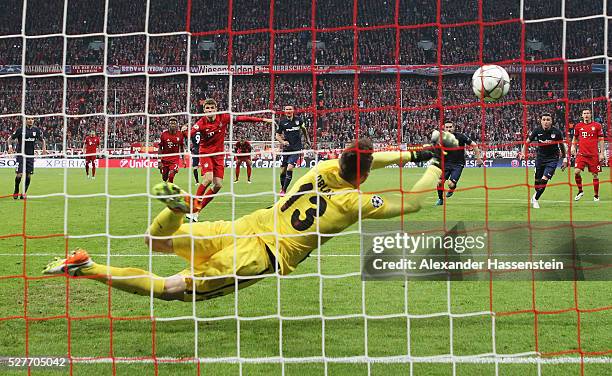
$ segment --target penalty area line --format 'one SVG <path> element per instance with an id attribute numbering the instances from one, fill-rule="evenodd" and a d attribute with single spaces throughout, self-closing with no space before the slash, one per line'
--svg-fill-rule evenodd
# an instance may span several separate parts
<path id="1" fill-rule="evenodd" d="M 178 257 L 174 254 L 170 254 L 160 253 L 158 254 L 110 254 L 111 257 L 173 257 Z M 314 254 L 310 257 L 360 257 L 360 254 L 326 254 L 316 255 Z M 39 257 L 49 257 L 62 256 L 65 254 L 43 253 L 27 253 L 26 256 Z M 0 257 L 7 256 L 23 257 L 23 253 L 0 253 Z M 106 257 L 109 255 L 105 253 L 88 253 L 92 257 Z"/>
<path id="2" fill-rule="evenodd" d="M 444 356 L 422 357 L 399 356 L 379 357 L 368 357 L 364 356 L 346 357 L 277 357 L 255 358 L 230 357 L 226 358 L 185 358 L 157 357 L 153 359 L 124 359 L 119 357 L 113 358 L 72 358 L 73 363 L 108 363 L 112 362 L 127 363 L 150 363 L 154 362 L 207 363 L 224 363 L 228 364 L 239 363 L 269 364 L 284 363 L 321 363 L 325 362 L 336 363 L 408 363 L 449 364 L 579 364 L 583 363 L 590 364 L 612 364 L 612 357 L 603 356 L 593 357 L 553 357 L 547 358 L 535 356 L 514 356 L 510 355 L 496 356 L 456 356 L 442 355 Z"/>

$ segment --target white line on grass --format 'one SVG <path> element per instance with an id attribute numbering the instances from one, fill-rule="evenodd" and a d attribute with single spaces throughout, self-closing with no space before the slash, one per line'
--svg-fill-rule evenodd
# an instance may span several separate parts
<path id="1" fill-rule="evenodd" d="M 155 253 L 150 255 L 148 254 L 111 254 L 110 257 L 150 257 L 148 256 L 157 257 L 176 257 L 176 254 Z M 311 257 L 360 257 L 360 254 L 320 254 L 322 255 L 311 254 L 310 258 Z M 41 257 L 48 257 L 63 256 L 65 253 L 27 253 L 26 256 Z M 23 253 L 0 253 L 0 257 L 7 256 L 12 256 L 23 257 Z M 92 257 L 105 257 L 108 255 L 104 253 L 88 253 Z"/>
<path id="2" fill-rule="evenodd" d="M 236 357 L 216 358 L 205 358 L 191 359 L 167 357 L 157 357 L 156 361 L 160 363 L 164 362 L 201 363 L 252 363 L 256 364 L 297 363 L 321 363 L 325 362 L 338 363 L 427 363 L 432 364 L 441 363 L 495 364 L 578 364 L 582 363 L 593 364 L 612 364 L 612 357 L 560 357 L 545 358 L 537 356 L 511 355 L 494 355 L 485 354 L 481 356 L 452 356 L 446 355 L 427 357 L 395 356 L 383 357 L 368 357 L 364 356 L 344 357 L 322 357 L 318 356 L 308 357 L 287 357 L 241 358 Z M 76 363 L 108 363 L 112 362 L 125 363 L 153 363 L 153 359 L 126 359 L 118 357 L 114 358 L 100 358 L 94 359 L 73 357 L 72 361 Z"/>

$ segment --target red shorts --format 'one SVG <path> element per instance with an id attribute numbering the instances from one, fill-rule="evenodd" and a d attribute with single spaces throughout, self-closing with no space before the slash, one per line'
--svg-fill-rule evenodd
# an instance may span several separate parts
<path id="1" fill-rule="evenodd" d="M 86 164 L 90 163 L 94 164 L 97 159 L 97 157 L 95 156 L 86 156 L 85 159 Z"/>
<path id="2" fill-rule="evenodd" d="M 199 161 L 199 165 L 201 169 L 201 176 L 208 172 L 213 172 L 213 177 L 224 178 L 224 173 L 225 155 L 215 155 L 213 156 L 200 157 Z"/>
<path id="3" fill-rule="evenodd" d="M 177 162 L 173 161 L 163 161 L 162 159 L 161 164 L 161 172 L 163 175 L 167 174 L 171 171 L 175 171 L 175 173 L 178 173 L 179 169 L 179 165 Z"/>
<path id="4" fill-rule="evenodd" d="M 251 160 L 250 156 L 238 156 L 234 158 L 236 158 L 236 161 L 237 165 L 242 164 L 240 163 L 244 162 L 248 164 Z"/>
<path id="5" fill-rule="evenodd" d="M 589 156 L 577 155 L 575 162 L 575 168 L 582 170 L 586 167 L 588 167 L 588 171 L 592 173 L 597 173 L 601 172 L 601 167 L 598 156 Z"/>

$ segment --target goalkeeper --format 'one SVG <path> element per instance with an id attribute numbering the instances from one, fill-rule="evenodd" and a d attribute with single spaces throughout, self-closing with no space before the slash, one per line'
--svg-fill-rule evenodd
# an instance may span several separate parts
<path id="1" fill-rule="evenodd" d="M 344 150 L 339 160 L 330 160 L 320 163 L 299 179 L 293 188 L 271 208 L 261 209 L 235 220 L 183 224 L 184 214 L 189 212 L 191 199 L 173 183 L 161 183 L 154 187 L 154 192 L 167 206 L 150 225 L 145 241 L 154 251 L 175 254 L 190 262 L 192 266 L 171 277 L 163 278 L 138 268 L 121 268 L 94 263 L 85 250 L 77 249 L 68 259 L 57 259 L 47 265 L 43 272 L 47 274 L 67 274 L 79 276 L 88 276 L 118 289 L 141 295 L 167 300 L 192 301 L 194 293 L 197 300 L 204 300 L 228 294 L 252 284 L 277 271 L 282 275 L 290 274 L 318 245 L 319 237 L 322 244 L 359 220 L 359 214 L 364 218 L 390 218 L 420 210 L 424 194 L 436 187 L 442 172 L 440 168 L 440 149 L 399 152 L 373 152 L 372 141 L 361 138 Z M 357 187 L 369 177 L 371 170 L 402 162 L 418 161 L 434 160 L 415 185 L 403 204 L 400 198 L 358 193 Z M 444 132 L 441 142 L 445 147 L 456 147 L 458 142 L 452 134 Z M 433 143 L 439 142 L 439 132 L 434 132 Z"/>

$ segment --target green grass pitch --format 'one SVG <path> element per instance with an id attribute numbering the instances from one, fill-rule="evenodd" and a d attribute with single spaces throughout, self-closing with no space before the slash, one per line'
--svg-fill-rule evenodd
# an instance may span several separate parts
<path id="1" fill-rule="evenodd" d="M 505 282 L 409 282 L 361 282 L 359 275 L 359 236 L 354 234 L 334 237 L 304 263 L 287 279 L 269 278 L 234 295 L 197 303 L 163 302 L 112 290 L 97 282 L 62 277 L 41 279 L 0 278 L 0 318 L 19 317 L 0 321 L 0 356 L 25 356 L 27 325 L 29 356 L 66 356 L 68 352 L 77 357 L 137 357 L 184 358 L 244 358 L 243 364 L 207 362 L 199 364 L 153 363 L 75 363 L 72 375 L 110 375 L 114 371 L 119 375 L 226 375 L 235 374 L 256 375 L 310 375 L 399 375 L 495 375 L 496 364 L 405 363 L 356 363 L 333 361 L 343 357 L 440 356 L 451 354 L 462 356 L 492 353 L 511 354 L 534 352 L 537 346 L 541 353 L 570 352 L 560 358 L 578 357 L 572 350 L 604 353 L 608 363 L 524 364 L 498 364 L 498 375 L 612 375 L 612 310 L 576 313 L 574 307 L 587 310 L 612 306 L 612 282 L 537 282 L 533 297 L 531 281 Z M 147 189 L 160 180 L 157 170 L 98 170 L 97 181 L 86 180 L 83 170 L 37 169 L 28 194 L 50 196 L 27 199 L 25 234 L 35 236 L 69 233 L 68 249 L 79 246 L 88 250 L 99 263 L 109 262 L 115 266 L 131 266 L 148 269 L 161 276 L 169 276 L 187 266 L 179 257 L 151 255 L 141 240 L 149 222 L 163 206 L 146 196 Z M 529 188 L 517 184 L 533 181 L 531 169 L 465 169 L 458 192 L 442 207 L 434 207 L 435 192 L 430 192 L 422 211 L 409 217 L 414 220 L 441 220 L 444 214 L 451 220 L 527 221 Z M 531 221 L 568 220 L 571 214 L 574 220 L 611 220 L 612 192 L 608 168 L 602 174 L 601 203 L 592 202 L 592 187 L 586 186 L 583 200 L 574 204 L 568 184 L 549 187 L 540 201 L 542 209 L 530 212 Z M 18 275 L 40 278 L 42 268 L 54 255 L 63 257 L 67 244 L 63 236 L 26 239 L 25 250 L 23 236 L 0 239 L 0 277 Z M 230 219 L 273 204 L 273 169 L 254 169 L 253 184 L 246 185 L 244 168 L 241 182 L 232 186 L 237 195 L 233 206 L 228 169 L 223 194 L 201 213 L 200 220 Z M 24 202 L 3 197 L 0 201 L 0 235 L 22 233 Z M 372 191 L 399 188 L 399 168 L 374 171 L 364 189 Z M 252 363 L 248 358 L 273 358 L 281 356 L 288 358 L 328 357 L 330 362 Z M 9 168 L 0 170 L 0 186 L 5 194 L 12 193 L 14 174 Z M 513 315 L 448 316 L 449 307 L 453 314 L 487 311 L 491 305 L 494 312 L 527 311 Z M 50 369 L 32 368 L 33 375 L 68 375 L 70 367 Z M 404 188 L 412 186 L 422 169 L 402 170 Z M 175 182 L 187 189 L 193 176 L 182 169 Z M 1 375 L 26 375 L 28 370 L 0 368 Z M 569 174 L 558 171 L 553 183 L 569 182 Z M 533 304 L 538 311 L 570 310 L 561 313 L 533 315 Z M 148 318 L 152 313 L 158 319 L 153 323 Z M 26 308 L 29 321 L 22 319 Z M 299 170 L 293 182 L 305 171 Z"/>

